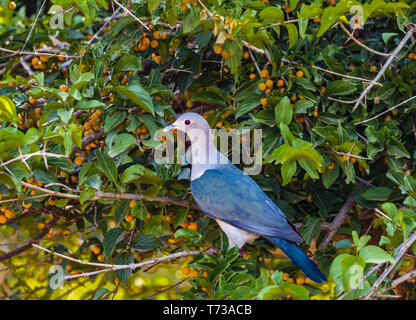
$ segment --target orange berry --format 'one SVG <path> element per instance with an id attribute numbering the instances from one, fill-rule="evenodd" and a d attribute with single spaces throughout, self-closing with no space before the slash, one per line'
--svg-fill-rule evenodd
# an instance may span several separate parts
<path id="1" fill-rule="evenodd" d="M 92 252 L 96 255 L 100 254 L 101 252 L 101 248 L 98 246 L 94 246 L 92 250 Z"/>
<path id="2" fill-rule="evenodd" d="M 131 202 L 130 200 L 129 206 L 132 210 L 137 204 L 136 201 L 132 200 Z"/>
<path id="3" fill-rule="evenodd" d="M 269 77 L 269 73 L 268 70 L 264 69 L 265 70 L 262 70 L 260 74 L 262 78 L 268 78 Z"/>
<path id="4" fill-rule="evenodd" d="M 58 56 L 58 59 L 61 61 L 66 61 L 67 57 L 66 53 L 64 52 L 60 52 Z"/>
<path id="5" fill-rule="evenodd" d="M 296 76 L 300 78 L 302 78 L 304 76 L 304 72 L 300 70 L 296 72 Z"/>
<path id="6" fill-rule="evenodd" d="M 48 201 L 48 204 L 54 206 L 56 204 L 57 200 L 52 198 L 51 197 Z"/>
<path id="7" fill-rule="evenodd" d="M 318 111 L 314 111 L 313 115 L 314 117 L 318 117 Z"/>
<path id="8" fill-rule="evenodd" d="M 307 196 L 307 202 L 312 203 L 313 199 L 312 201 L 312 196 L 313 195 L 309 194 Z"/>
<path id="9" fill-rule="evenodd" d="M 191 101 L 189 99 L 186 103 L 186 107 L 188 108 L 192 108 L 194 105 L 195 104 Z"/>
<path id="10" fill-rule="evenodd" d="M 158 41 L 156 40 L 152 40 L 150 45 L 151 45 L 152 48 L 157 48 L 158 46 Z"/>
<path id="11" fill-rule="evenodd" d="M 181 273 L 186 276 L 186 275 L 190 274 L 191 271 L 189 267 L 187 266 L 185 266 L 181 268 Z"/>
<path id="12" fill-rule="evenodd" d="M 37 101 L 37 99 L 36 99 L 31 96 L 30 96 L 28 100 L 29 103 L 31 104 L 35 104 Z"/>
<path id="13" fill-rule="evenodd" d="M 194 222 L 193 222 L 189 224 L 188 228 L 192 230 L 196 231 L 200 228 L 199 227 L 198 223 Z"/>
<path id="14" fill-rule="evenodd" d="M 103 262 L 104 260 L 103 256 L 100 254 L 97 256 L 97 259 L 99 262 Z"/>
<path id="15" fill-rule="evenodd" d="M 61 170 L 60 172 L 60 176 L 63 178 L 64 178 L 68 175 L 67 174 L 65 171 Z"/>
<path id="16" fill-rule="evenodd" d="M 68 91 L 68 87 L 66 85 L 62 85 L 59 87 L 59 91 L 63 92 L 67 92 Z"/>
<path id="17" fill-rule="evenodd" d="M 328 165 L 328 169 L 331 170 L 335 168 L 335 164 L 332 162 Z"/>
<path id="18" fill-rule="evenodd" d="M 256 74 L 252 73 L 249 75 L 249 77 L 252 81 L 253 80 L 256 78 Z"/>
<path id="19" fill-rule="evenodd" d="M 221 54 L 223 58 L 224 59 L 228 59 L 230 56 L 230 52 L 227 50 L 223 50 L 221 53 Z M 225 69 L 223 70 L 226 72 L 227 72 Z"/>
<path id="20" fill-rule="evenodd" d="M 302 277 L 297 277 L 296 280 L 296 284 L 297 284 L 301 285 L 305 283 L 305 279 Z"/>
<path id="21" fill-rule="evenodd" d="M 167 33 L 166 32 L 162 32 L 160 36 L 161 39 L 164 40 L 167 38 Z"/>
<path id="22" fill-rule="evenodd" d="M 375 66 L 371 66 L 370 69 L 371 72 L 377 72 L 377 67 Z"/>
<path id="23" fill-rule="evenodd" d="M 267 80 L 266 82 L 266 86 L 270 89 L 274 88 L 273 87 L 273 81 L 271 80 Z"/>
<path id="24" fill-rule="evenodd" d="M 318 23 L 322 20 L 318 17 L 317 17 L 313 19 L 314 24 L 315 23 Z"/>
<path id="25" fill-rule="evenodd" d="M 279 87 L 283 87 L 285 83 L 284 84 L 284 80 L 281 80 L 281 79 L 277 81 L 277 86 Z"/>
<path id="26" fill-rule="evenodd" d="M 154 39 L 160 39 L 160 32 L 159 31 L 155 31 L 153 34 Z"/>
<path id="27" fill-rule="evenodd" d="M 14 1 L 10 1 L 12 2 L 9 2 L 8 6 L 10 10 L 15 10 L 16 8 L 16 3 Z"/>
<path id="28" fill-rule="evenodd" d="M 7 221 L 7 219 L 4 215 L 0 215 L 0 224 L 5 224 Z"/>
<path id="29" fill-rule="evenodd" d="M 83 162 L 83 158 L 79 156 L 75 158 L 75 163 L 79 166 L 81 166 Z"/>
<path id="30" fill-rule="evenodd" d="M 13 211 L 9 209 L 7 209 L 4 214 L 7 219 L 10 219 L 14 217 L 15 215 L 14 211 Z"/>
<path id="31" fill-rule="evenodd" d="M 304 279 L 304 283 L 307 284 L 313 283 L 312 282 L 312 280 L 311 279 L 307 277 L 307 278 Z"/>
<path id="32" fill-rule="evenodd" d="M 415 58 L 415 54 L 413 53 L 409 53 L 408 57 L 411 61 L 412 60 Z"/>
<path id="33" fill-rule="evenodd" d="M 268 101 L 267 98 L 264 98 L 260 99 L 260 102 L 262 106 L 267 106 L 268 105 Z"/>
<path id="34" fill-rule="evenodd" d="M 261 91 L 267 90 L 266 89 L 266 84 L 265 83 L 261 83 L 258 85 L 258 89 Z"/>
<path id="35" fill-rule="evenodd" d="M 131 222 L 134 218 L 134 216 L 130 214 L 128 214 L 125 218 L 126 222 Z"/>
<path id="36" fill-rule="evenodd" d="M 49 57 L 48 55 L 47 55 L 40 55 L 39 57 L 41 61 L 46 63 L 47 61 L 48 63 Z"/>
<path id="37" fill-rule="evenodd" d="M 15 87 L 16 86 L 16 82 L 14 81 L 9 81 L 8 84 L 9 87 Z"/>
<path id="38" fill-rule="evenodd" d="M 249 52 L 245 51 L 243 54 L 243 58 L 245 59 L 249 59 L 250 57 Z"/>
<path id="39" fill-rule="evenodd" d="M 198 276 L 199 274 L 197 270 L 192 270 L 189 275 L 191 278 L 194 278 Z"/>

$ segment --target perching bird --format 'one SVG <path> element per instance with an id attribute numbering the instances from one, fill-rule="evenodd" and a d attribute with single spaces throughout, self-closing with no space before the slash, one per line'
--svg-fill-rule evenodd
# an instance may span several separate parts
<path id="1" fill-rule="evenodd" d="M 192 153 L 191 186 L 192 195 L 204 214 L 215 220 L 228 237 L 230 249 L 236 245 L 241 249 L 245 243 L 251 243 L 259 237 L 263 236 L 277 246 L 291 259 L 298 265 L 311 280 L 321 283 L 328 279 L 308 257 L 296 243 L 302 243 L 303 240 L 281 210 L 260 188 L 250 176 L 246 175 L 217 150 L 214 144 L 209 125 L 203 117 L 195 113 L 184 113 L 175 122 L 164 129 L 164 131 L 175 129 L 185 132 L 191 141 L 191 149 Z"/>

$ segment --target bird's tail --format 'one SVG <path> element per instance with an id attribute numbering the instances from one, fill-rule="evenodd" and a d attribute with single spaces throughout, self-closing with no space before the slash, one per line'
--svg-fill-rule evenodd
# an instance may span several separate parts
<path id="1" fill-rule="evenodd" d="M 327 280 L 326 276 L 321 272 L 315 263 L 311 260 L 309 258 L 303 251 L 300 247 L 298 247 L 296 243 L 275 237 L 267 237 L 267 239 L 276 245 L 305 273 L 307 277 L 316 282 L 321 283 Z"/>

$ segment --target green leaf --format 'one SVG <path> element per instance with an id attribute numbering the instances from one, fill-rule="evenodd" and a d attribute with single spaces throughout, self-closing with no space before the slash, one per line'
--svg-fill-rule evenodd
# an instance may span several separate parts
<path id="1" fill-rule="evenodd" d="M 259 14 L 260 21 L 261 20 L 269 20 L 267 21 L 262 21 L 265 23 L 280 23 L 284 21 L 284 16 L 283 12 L 280 8 L 272 6 L 271 6 L 262 10 Z"/>
<path id="2" fill-rule="evenodd" d="M 118 126 L 119 124 L 123 122 L 126 117 L 126 113 L 121 111 L 117 111 L 109 115 L 108 114 L 105 118 L 104 125 L 104 132 L 106 132 L 106 133 L 112 130 Z"/>
<path id="3" fill-rule="evenodd" d="M 360 250 L 359 257 L 363 258 L 366 263 L 373 263 L 377 264 L 387 262 L 393 262 L 394 258 L 389 254 L 381 248 L 373 245 L 371 245 L 364 247 L 361 251 Z"/>
<path id="4" fill-rule="evenodd" d="M 307 216 L 304 221 L 304 228 L 302 229 L 300 233 L 305 242 L 305 243 L 310 244 L 313 240 L 317 239 L 320 233 L 321 225 L 321 221 L 319 218 L 315 217 Z"/>
<path id="5" fill-rule="evenodd" d="M 115 74 L 119 72 L 130 71 L 134 72 L 143 70 L 143 68 L 141 62 L 136 56 L 132 55 L 128 55 L 120 58 L 115 65 L 113 70 L 113 74 Z"/>
<path id="6" fill-rule="evenodd" d="M 298 39 L 298 31 L 296 25 L 291 23 L 287 23 L 289 24 L 284 24 L 288 32 L 289 40 L 289 48 L 292 48 L 296 43 Z"/>
<path id="7" fill-rule="evenodd" d="M 339 175 L 339 166 L 336 164 L 334 168 L 331 170 L 330 171 L 327 167 L 326 170 L 322 175 L 322 182 L 325 188 L 328 189 L 329 189 L 332 184 L 336 181 Z"/>
<path id="8" fill-rule="evenodd" d="M 105 106 L 105 104 L 99 101 L 95 100 L 81 100 L 76 104 L 75 109 L 91 109 L 103 107 Z"/>
<path id="9" fill-rule="evenodd" d="M 158 248 L 162 246 L 162 242 L 156 237 L 152 235 L 148 235 L 144 233 L 137 233 L 133 238 L 130 246 L 136 249 L 143 251 L 147 251 L 152 250 Z"/>
<path id="10" fill-rule="evenodd" d="M 389 197 L 393 191 L 392 189 L 385 187 L 375 187 L 367 189 L 364 193 L 363 191 L 362 195 L 361 195 L 364 199 L 372 201 L 386 201 Z"/>
<path id="11" fill-rule="evenodd" d="M 118 227 L 116 227 L 106 232 L 104 236 L 103 243 L 104 251 L 107 257 L 111 257 L 112 254 L 115 247 L 123 238 L 123 236 L 124 230 Z"/>
<path id="12" fill-rule="evenodd" d="M 115 263 L 117 265 L 129 265 L 134 263 L 134 258 L 132 254 L 128 252 L 123 252 L 116 258 Z M 127 283 L 128 279 L 132 272 L 132 268 L 128 268 L 124 269 L 116 270 L 115 274 L 122 284 L 123 283 Z"/>
<path id="13" fill-rule="evenodd" d="M 117 185 L 117 169 L 116 164 L 112 158 L 107 155 L 109 154 L 103 153 L 99 150 L 97 150 L 95 154 L 97 158 L 98 165 L 97 168 L 101 171 L 116 185 Z"/>
<path id="14" fill-rule="evenodd" d="M 352 93 L 356 91 L 356 87 L 349 82 L 345 80 L 337 80 L 333 81 L 330 81 L 327 86 L 326 93 L 327 96 L 338 96 L 347 95 Z"/>
<path id="15" fill-rule="evenodd" d="M 293 112 L 291 107 L 289 98 L 287 96 L 283 97 L 279 103 L 275 108 L 275 114 L 276 122 L 279 126 L 281 122 L 282 123 L 286 125 L 289 125 L 292 120 Z"/>
<path id="16" fill-rule="evenodd" d="M 108 154 L 110 157 L 114 157 L 125 151 L 131 147 L 132 146 L 137 145 L 137 143 L 136 139 L 133 135 L 125 133 L 123 133 L 118 135 L 113 139 L 111 144 L 109 148 Z"/>
<path id="17" fill-rule="evenodd" d="M 93 298 L 93 300 L 98 300 L 106 294 L 110 292 L 110 290 L 106 288 L 100 288 L 95 294 Z"/>
<path id="18" fill-rule="evenodd" d="M 215 104 L 220 105 L 225 107 L 226 103 L 223 98 L 223 97 L 211 91 L 201 91 L 192 96 L 191 101 L 193 101 L 211 104 Z"/>
<path id="19" fill-rule="evenodd" d="M 260 99 L 257 97 L 253 97 L 249 99 L 245 99 L 242 103 L 238 103 L 237 106 L 236 115 L 236 119 L 245 114 L 249 112 L 253 109 L 257 107 L 260 103 Z"/>
<path id="20" fill-rule="evenodd" d="M 290 182 L 292 177 L 296 171 L 296 161 L 294 160 L 288 160 L 290 161 L 285 161 L 282 166 L 281 169 L 283 179 L 283 183 L 282 186 L 284 186 Z"/>
<path id="21" fill-rule="evenodd" d="M 93 188 L 89 187 L 86 188 L 86 189 L 81 192 L 80 196 L 80 200 L 79 200 L 81 204 L 82 204 L 87 201 L 93 199 L 95 195 Z"/>
<path id="22" fill-rule="evenodd" d="M 200 22 L 200 15 L 199 11 L 196 7 L 192 6 L 191 7 L 186 13 L 184 18 L 183 19 L 183 25 L 182 30 L 183 34 L 187 34 L 193 32 L 191 31 L 195 31 L 198 26 Z"/>
<path id="23" fill-rule="evenodd" d="M 154 116 L 154 106 L 150 95 L 145 89 L 138 85 L 132 85 L 121 86 L 117 86 L 110 89 L 111 91 L 115 91 L 120 93 L 127 97 L 128 99 L 137 104 L 144 109 L 150 113 Z"/>
<path id="24" fill-rule="evenodd" d="M 306 113 L 308 109 L 314 106 L 314 105 L 311 101 L 305 100 L 298 100 L 295 105 L 294 109 L 294 113 L 297 114 L 299 114 Z"/>
<path id="25" fill-rule="evenodd" d="M 12 100 L 5 96 L 0 96 L 0 120 L 6 122 L 12 123 L 12 124 L 16 125 L 19 120 L 17 119 L 16 108 L 14 103 Z"/>

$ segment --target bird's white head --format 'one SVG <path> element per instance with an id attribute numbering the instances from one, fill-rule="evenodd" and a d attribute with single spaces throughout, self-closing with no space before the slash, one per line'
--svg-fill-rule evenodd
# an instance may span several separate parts
<path id="1" fill-rule="evenodd" d="M 165 132 L 175 129 L 183 132 L 188 133 L 195 130 L 196 131 L 200 130 L 205 133 L 208 133 L 210 130 L 209 124 L 207 122 L 201 115 L 191 112 L 187 112 L 189 113 L 182 114 L 175 122 L 164 129 Z"/>

